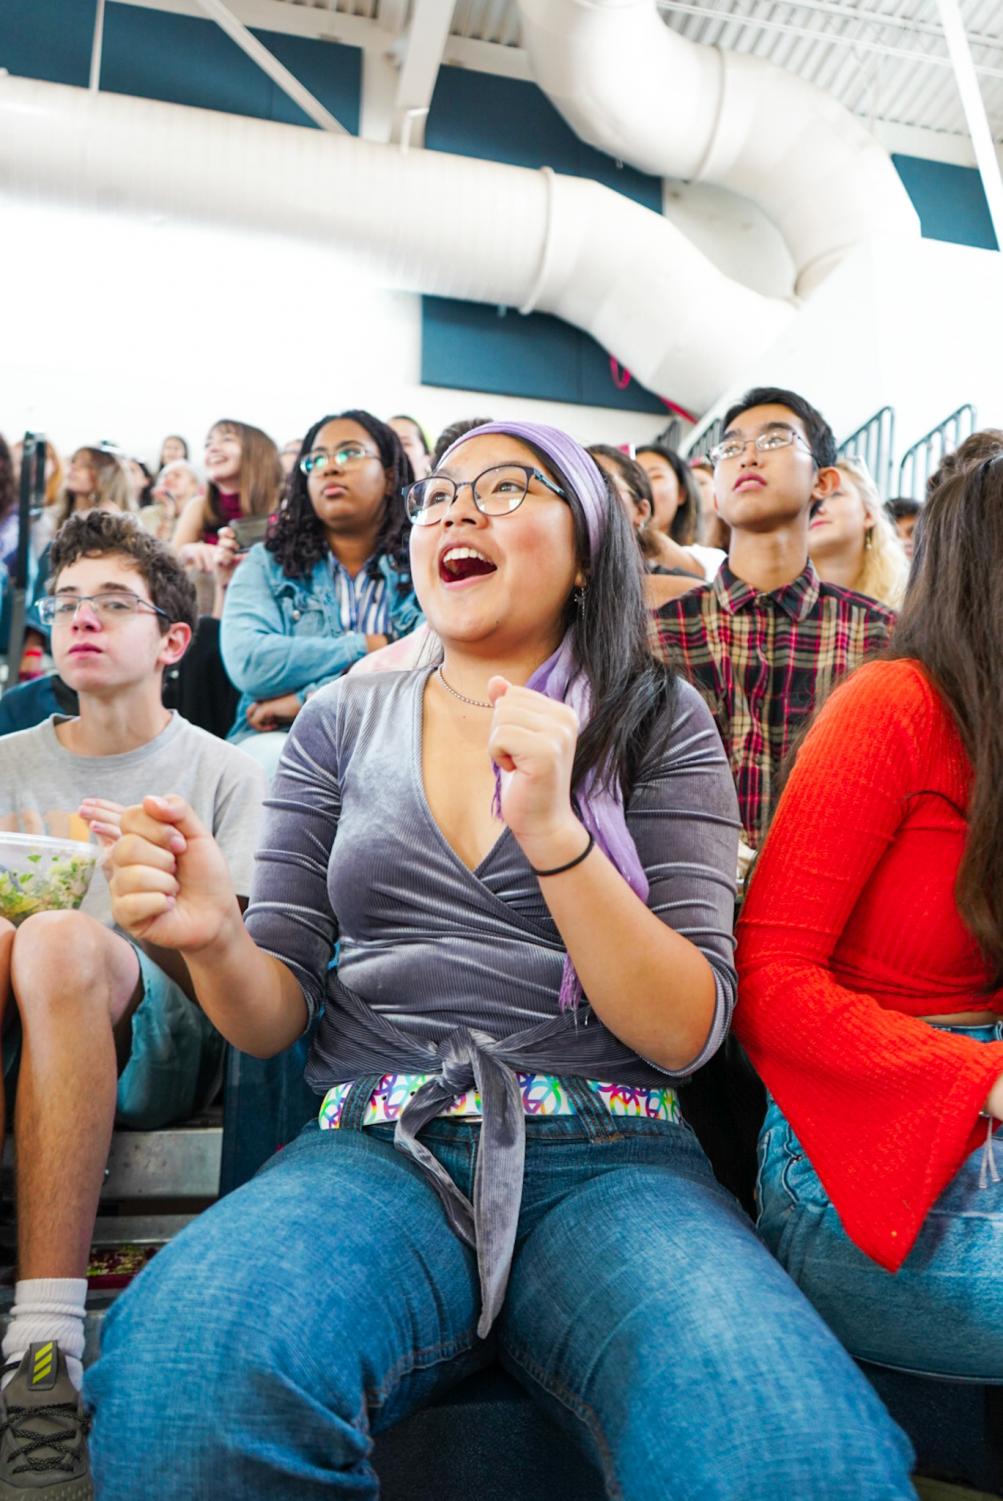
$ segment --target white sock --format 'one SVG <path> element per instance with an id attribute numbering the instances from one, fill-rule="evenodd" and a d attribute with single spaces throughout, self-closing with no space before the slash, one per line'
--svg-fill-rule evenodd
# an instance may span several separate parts
<path id="1" fill-rule="evenodd" d="M 78 1390 L 82 1384 L 86 1279 L 47 1278 L 17 1281 L 15 1285 L 15 1299 L 9 1324 L 2 1342 L 3 1364 L 19 1363 L 31 1344 L 51 1340 L 57 1342 L 65 1357 L 69 1377 Z M 13 1369 L 4 1373 L 0 1382 L 0 1390 L 5 1389 L 15 1373 Z"/>

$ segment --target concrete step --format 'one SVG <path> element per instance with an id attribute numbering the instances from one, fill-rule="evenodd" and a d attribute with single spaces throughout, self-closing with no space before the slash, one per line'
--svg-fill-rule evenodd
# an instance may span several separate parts
<path id="1" fill-rule="evenodd" d="M 184 1125 L 153 1132 L 116 1131 L 113 1137 L 101 1196 L 103 1200 L 213 1200 L 217 1197 L 222 1141 L 222 1126 Z M 1 1181 L 4 1200 L 13 1200 L 13 1145 L 9 1140 L 5 1147 Z"/>

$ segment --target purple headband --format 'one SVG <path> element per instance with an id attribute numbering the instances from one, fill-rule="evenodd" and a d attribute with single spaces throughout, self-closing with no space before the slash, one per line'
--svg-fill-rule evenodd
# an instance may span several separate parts
<path id="1" fill-rule="evenodd" d="M 502 434 L 524 441 L 538 450 L 555 470 L 563 488 L 571 490 L 581 506 L 585 518 L 591 559 L 595 558 L 605 538 L 609 500 L 602 474 L 587 450 L 561 430 L 546 425 L 520 422 L 486 424 L 465 434 L 442 455 L 440 466 L 464 443 L 483 434 Z M 576 792 L 577 810 L 583 824 L 624 879 L 643 901 L 648 896 L 648 881 L 627 826 L 620 788 L 600 789 L 596 773 L 590 772 Z M 591 685 L 579 665 L 573 649 L 573 630 L 569 630 L 554 654 L 535 671 L 527 686 L 555 701 L 567 703 L 574 709 L 583 728 L 591 718 Z M 566 957 L 559 999 L 561 1010 L 577 1006 L 582 998 L 582 988 L 570 959 Z M 503 774 L 496 767 L 494 813 L 500 818 L 500 799 Z"/>

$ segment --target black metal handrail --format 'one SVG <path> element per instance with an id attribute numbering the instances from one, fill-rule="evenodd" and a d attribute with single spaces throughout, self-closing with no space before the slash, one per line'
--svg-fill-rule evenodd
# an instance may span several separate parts
<path id="1" fill-rule="evenodd" d="M 848 436 L 838 447 L 838 456 L 859 458 L 864 461 L 883 498 L 889 499 L 894 470 L 895 416 L 894 408 L 886 404 Z"/>
<path id="2" fill-rule="evenodd" d="M 977 415 L 974 405 L 967 403 L 958 408 L 940 423 L 919 439 L 903 454 L 898 470 L 898 494 L 920 500 L 924 499 L 928 479 L 947 454 L 957 448 L 961 442 L 976 429 Z"/>
<path id="3" fill-rule="evenodd" d="M 723 416 L 715 419 L 697 433 L 695 438 L 691 433 L 683 447 L 683 451 L 689 460 L 708 455 L 720 440 L 723 432 Z"/>

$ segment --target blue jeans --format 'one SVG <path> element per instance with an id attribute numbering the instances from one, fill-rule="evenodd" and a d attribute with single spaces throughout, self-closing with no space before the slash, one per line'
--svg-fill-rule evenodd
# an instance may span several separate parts
<path id="1" fill-rule="evenodd" d="M 870 1363 L 922 1374 L 1003 1384 L 1003 1182 L 978 1186 L 983 1147 L 972 1153 L 930 1211 L 910 1254 L 897 1274 L 886 1271 L 857 1248 L 844 1233 L 837 1214 L 794 1133 L 775 1103 L 770 1102 L 760 1137 L 759 1230 L 778 1259 L 853 1356 Z M 979 1041 L 1003 1039 L 1003 1022 L 986 1026 L 944 1028 Z M 1003 1138 L 997 1137 L 996 1153 L 1003 1169 Z"/>
<path id="2" fill-rule="evenodd" d="M 675 1501 L 774 1501 L 779 1495 L 823 1501 L 910 1498 L 910 1447 L 844 1351 L 769 1254 L 732 1198 L 718 1186 L 691 1131 L 677 1123 L 606 1117 L 606 1125 L 574 1116 L 528 1121 L 525 1179 L 517 1246 L 505 1307 L 488 1342 L 476 1339 L 479 1296 L 474 1254 L 450 1231 L 440 1202 L 420 1170 L 393 1148 L 389 1126 L 321 1131 L 311 1125 L 252 1180 L 203 1215 L 158 1256 L 108 1315 L 101 1358 L 88 1374 L 85 1395 L 96 1411 L 91 1450 L 97 1493 L 105 1501 L 147 1501 L 153 1483 L 159 1501 L 312 1501 L 334 1497 L 377 1498 L 370 1438 L 495 1357 L 586 1447 L 614 1498 L 673 1497 Z M 470 1194 L 480 1128 L 476 1123 L 439 1119 L 421 1136 L 465 1193 Z"/>

